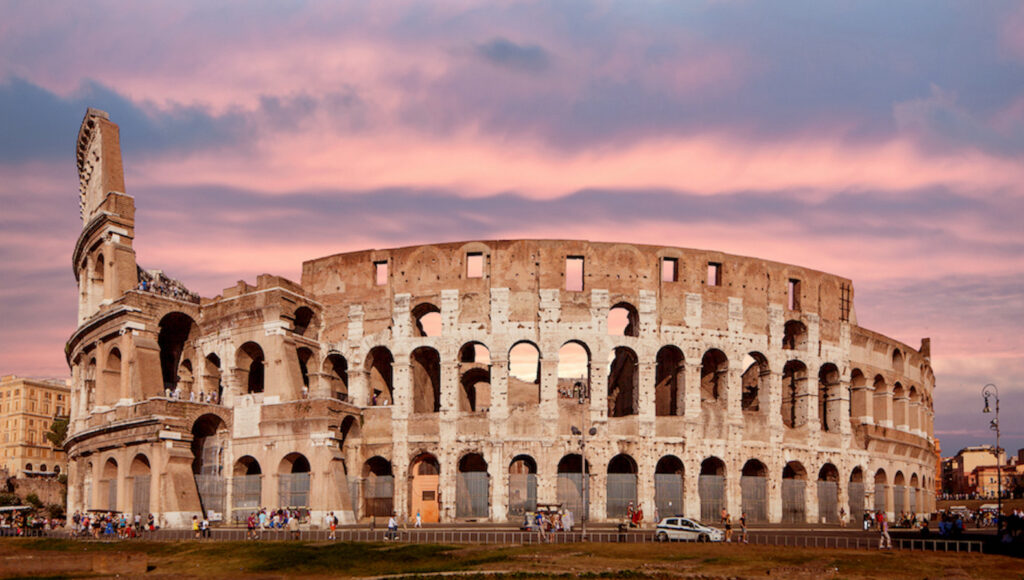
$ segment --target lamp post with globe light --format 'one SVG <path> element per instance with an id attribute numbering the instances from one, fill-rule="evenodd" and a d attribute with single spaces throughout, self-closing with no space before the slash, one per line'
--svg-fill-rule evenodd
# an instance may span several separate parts
<path id="1" fill-rule="evenodd" d="M 1000 445 L 999 402 L 998 389 L 995 385 L 990 383 L 983 387 L 983 394 L 985 405 L 982 413 L 988 413 L 992 412 L 990 406 L 990 397 L 994 399 L 995 403 L 995 418 L 990 423 L 990 429 L 996 432 L 996 447 L 994 451 L 996 460 L 997 474 L 997 536 L 1001 537 L 1002 533 L 1002 468 L 999 457 Z"/>

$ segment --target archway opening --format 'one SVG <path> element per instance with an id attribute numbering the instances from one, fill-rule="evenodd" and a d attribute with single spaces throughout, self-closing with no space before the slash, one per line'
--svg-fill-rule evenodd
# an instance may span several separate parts
<path id="1" fill-rule="evenodd" d="M 336 353 L 331 353 L 325 360 L 322 368 L 322 372 L 327 381 L 329 391 L 332 397 L 341 401 L 349 401 L 348 374 L 348 363 L 346 358 L 340 354 Z"/>
<path id="2" fill-rule="evenodd" d="M 484 412 L 490 409 L 491 397 L 491 368 L 489 350 L 481 343 L 472 342 L 463 345 L 459 353 L 459 374 L 460 378 L 459 405 L 459 410 L 465 412 Z"/>
<path id="3" fill-rule="evenodd" d="M 243 522 L 249 514 L 259 510 L 261 506 L 262 472 L 260 464 L 254 457 L 247 455 L 236 460 L 233 470 L 232 487 L 232 519 L 236 522 Z"/>
<path id="4" fill-rule="evenodd" d="M 750 459 L 744 464 L 741 474 L 742 508 L 750 523 L 764 523 L 768 521 L 768 469 L 764 463 L 756 459 Z"/>
<path id="5" fill-rule="evenodd" d="M 236 356 L 236 366 L 239 370 L 240 375 L 240 383 L 246 385 L 247 393 L 255 394 L 264 392 L 265 359 L 262 348 L 256 342 L 246 342 L 240 347 Z"/>
<path id="6" fill-rule="evenodd" d="M 508 504 L 509 516 L 523 516 L 528 512 L 536 511 L 537 501 L 537 467 L 536 462 L 530 455 L 516 455 L 509 466 L 509 500 Z"/>
<path id="7" fill-rule="evenodd" d="M 412 370 L 412 377 L 413 413 L 438 413 L 441 407 L 440 384 L 440 357 L 438 351 L 429 347 L 419 347 L 413 351 L 411 356 Z"/>
<path id="8" fill-rule="evenodd" d="M 806 325 L 800 321 L 794 320 L 785 322 L 782 348 L 786 350 L 807 350 L 807 341 L 808 337 Z"/>
<path id="9" fill-rule="evenodd" d="M 365 367 L 368 372 L 368 376 L 370 391 L 370 404 L 374 406 L 383 405 L 391 405 L 393 401 L 393 367 L 394 359 L 389 349 L 381 345 L 370 350 L 365 361 Z"/>
<path id="10" fill-rule="evenodd" d="M 634 459 L 626 454 L 619 454 L 612 458 L 608 465 L 606 484 L 606 514 L 608 518 L 621 518 L 626 517 L 631 507 L 640 508 L 637 504 L 637 465 Z"/>
<path id="11" fill-rule="evenodd" d="M 435 456 L 429 453 L 424 453 L 419 455 L 413 460 L 410 471 L 410 514 L 419 514 L 423 522 L 438 522 L 440 510 L 439 491 L 439 480 L 440 466 Z"/>
<path id="12" fill-rule="evenodd" d="M 787 362 L 783 369 L 782 386 L 782 396 L 781 413 L 784 426 L 791 429 L 806 425 L 807 416 L 806 393 L 807 367 L 802 361 L 792 360 Z"/>
<path id="13" fill-rule="evenodd" d="M 489 476 L 487 470 L 487 464 L 482 455 L 478 453 L 468 453 L 461 458 L 458 464 L 458 474 L 456 482 L 456 518 L 487 518 L 489 514 Z"/>
<path id="14" fill-rule="evenodd" d="M 728 359 L 722 351 L 717 349 L 711 349 L 703 355 L 701 365 L 701 398 L 702 406 L 717 405 L 724 399 L 727 375 L 729 364 Z"/>
<path id="15" fill-rule="evenodd" d="M 560 460 L 557 469 L 557 478 L 556 501 L 575 515 L 579 515 L 581 521 L 587 517 L 589 502 L 589 481 L 590 467 L 589 462 L 583 463 L 582 458 L 579 454 L 567 454 Z"/>
<path id="16" fill-rule="evenodd" d="M 701 509 L 701 521 L 710 523 L 720 521 L 721 514 L 726 504 L 726 491 L 725 482 L 726 470 L 724 462 L 716 457 L 709 457 L 702 462 L 698 485 Z"/>
<path id="17" fill-rule="evenodd" d="M 819 471 L 817 483 L 818 514 L 819 522 L 834 525 L 839 524 L 839 471 L 832 463 L 825 463 Z"/>
<path id="18" fill-rule="evenodd" d="M 655 469 L 654 481 L 655 485 L 655 504 L 657 512 L 654 517 L 656 521 L 664 517 L 682 514 L 684 507 L 684 466 L 681 460 L 673 455 L 668 455 L 659 459 Z"/>
<path id="19" fill-rule="evenodd" d="M 770 369 L 766 357 L 758 352 L 752 352 L 747 355 L 744 362 L 746 369 L 741 378 L 742 391 L 741 400 L 741 410 L 748 412 L 760 412 L 760 393 L 767 392 Z"/>
<path id="20" fill-rule="evenodd" d="M 198 334 L 198 328 L 192 318 L 182 312 L 173 312 L 164 316 L 159 323 L 158 344 L 160 351 L 160 359 L 164 390 L 174 391 L 178 387 L 179 377 L 179 365 L 187 350 L 191 350 L 191 346 L 187 343 Z"/>
<path id="21" fill-rule="evenodd" d="M 685 360 L 682 351 L 674 345 L 669 345 L 661 348 L 658 352 L 656 362 L 655 393 L 655 412 L 657 416 L 672 416 L 683 415 L 685 411 Z"/>
<path id="22" fill-rule="evenodd" d="M 608 387 L 608 413 L 610 417 L 621 417 L 638 414 L 639 410 L 638 365 L 638 358 L 635 352 L 627 347 L 616 347 L 614 351 L 614 357 L 609 366 Z"/>
<path id="23" fill-rule="evenodd" d="M 192 429 L 193 440 L 191 446 L 193 457 L 192 469 L 202 510 L 206 513 L 213 512 L 224 513 L 226 493 L 226 483 L 223 471 L 223 458 L 229 435 L 227 427 L 219 415 L 207 414 L 198 418 L 193 424 Z"/>
<path id="24" fill-rule="evenodd" d="M 140 453 L 134 457 L 129 467 L 129 477 L 131 478 L 132 494 L 132 513 L 139 514 L 143 517 L 150 512 L 151 467 L 147 456 Z"/>
<path id="25" fill-rule="evenodd" d="M 631 304 L 627 302 L 619 302 L 608 311 L 607 323 L 608 333 L 611 336 L 620 336 L 639 337 L 639 317 L 637 309 Z"/>
<path id="26" fill-rule="evenodd" d="M 442 320 L 440 308 L 433 304 L 429 303 L 421 303 L 412 309 L 411 313 L 414 332 L 414 336 L 421 337 L 434 337 L 441 336 L 442 326 Z"/>
<path id="27" fill-rule="evenodd" d="M 284 507 L 299 509 L 309 509 L 310 505 L 311 467 L 307 458 L 301 453 L 293 452 L 285 456 L 280 463 L 278 471 L 279 491 L 279 503 Z"/>
<path id="28" fill-rule="evenodd" d="M 807 523 L 806 510 L 806 489 L 807 471 L 800 462 L 792 461 L 785 465 L 782 476 L 782 522 L 787 523 Z"/>
<path id="29" fill-rule="evenodd" d="M 510 407 L 536 406 L 540 404 L 540 351 L 534 344 L 527 342 L 519 342 L 512 346 L 509 353 L 508 403 Z"/>
<path id="30" fill-rule="evenodd" d="M 394 478 L 391 462 L 380 456 L 374 456 L 365 462 L 362 470 L 363 484 L 363 515 L 371 517 L 389 517 L 394 511 Z"/>

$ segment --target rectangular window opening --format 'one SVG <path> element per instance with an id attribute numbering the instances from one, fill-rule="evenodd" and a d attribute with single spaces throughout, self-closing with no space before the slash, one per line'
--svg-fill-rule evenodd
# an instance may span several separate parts
<path id="1" fill-rule="evenodd" d="M 800 310 L 800 294 L 801 284 L 799 279 L 789 279 L 788 288 L 788 308 L 791 310 Z"/>
<path id="2" fill-rule="evenodd" d="M 663 258 L 662 263 L 662 282 L 674 282 L 678 281 L 678 258 Z"/>
<path id="3" fill-rule="evenodd" d="M 467 278 L 482 278 L 483 276 L 484 264 L 483 253 L 476 252 L 478 253 L 467 253 Z"/>
<path id="4" fill-rule="evenodd" d="M 721 263 L 709 262 L 707 269 L 707 285 L 712 286 L 722 286 L 721 271 Z"/>
<path id="5" fill-rule="evenodd" d="M 375 285 L 380 286 L 386 285 L 388 281 L 388 261 L 374 261 L 375 275 Z"/>
<path id="6" fill-rule="evenodd" d="M 566 291 L 583 291 L 584 259 L 582 256 L 567 256 L 565 269 L 566 283 Z"/>

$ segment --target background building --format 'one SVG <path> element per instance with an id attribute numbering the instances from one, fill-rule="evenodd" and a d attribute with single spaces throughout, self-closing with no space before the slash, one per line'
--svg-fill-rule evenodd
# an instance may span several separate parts
<path id="1" fill-rule="evenodd" d="M 17 477 L 32 476 L 53 476 L 66 471 L 67 463 L 64 451 L 54 446 L 46 437 L 55 418 L 69 415 L 70 386 L 64 381 L 25 378 L 8 375 L 0 378 L 0 467 Z"/>
<path id="2" fill-rule="evenodd" d="M 997 483 L 995 476 L 996 465 L 1006 466 L 1005 450 L 999 449 L 997 453 L 993 445 L 981 445 L 967 447 L 959 451 L 955 456 L 943 460 L 943 469 L 944 489 L 945 493 L 956 495 L 972 495 L 977 494 L 988 495 L 987 491 L 990 483 L 993 490 L 990 495 L 994 496 Z M 991 474 L 985 469 L 991 466 Z M 979 479 L 980 474 L 985 476 Z"/>
<path id="3" fill-rule="evenodd" d="M 933 393 L 935 384 L 927 338 L 916 348 L 858 326 L 851 280 L 806 268 L 712 251 L 618 243 L 559 240 L 471 241 L 339 254 L 304 262 L 301 284 L 264 273 L 253 286 L 242 281 L 211 298 L 199 298 L 177 282 L 137 265 L 133 248 L 135 200 L 125 194 L 117 126 L 101 111 L 88 110 L 77 141 L 83 228 L 71 259 L 79 285 L 79 325 L 66 347 L 73 378 L 69 510 L 94 508 L 159 514 L 169 526 L 184 526 L 200 510 L 238 519 L 259 506 L 308 508 L 316 522 L 329 510 L 348 522 L 371 516 L 421 513 L 425 521 L 516 520 L 539 503 L 558 503 L 592 520 L 618 521 L 631 501 L 651 517 L 675 512 L 715 521 L 723 508 L 753 522 L 838 522 L 839 511 L 927 512 L 934 509 Z"/>

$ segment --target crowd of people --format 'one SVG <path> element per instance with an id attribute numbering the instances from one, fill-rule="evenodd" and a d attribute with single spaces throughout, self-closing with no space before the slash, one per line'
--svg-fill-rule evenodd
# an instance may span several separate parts
<path id="1" fill-rule="evenodd" d="M 150 292 L 173 298 L 179 300 L 197 303 L 200 301 L 198 295 L 186 289 L 179 283 L 161 275 L 153 278 L 141 278 L 139 283 L 137 289 L 141 291 Z"/>
<path id="2" fill-rule="evenodd" d="M 102 537 L 125 539 L 138 537 L 147 531 L 154 531 L 158 529 L 156 518 L 150 513 L 145 518 L 140 514 L 136 514 L 109 512 L 76 512 L 72 517 L 72 523 L 71 532 L 73 537 L 86 538 L 90 537 L 98 539 Z"/>
<path id="3" fill-rule="evenodd" d="M 220 396 L 218 392 L 212 391 L 208 391 L 198 392 L 189 390 L 186 398 L 190 402 L 213 404 L 220 404 Z M 165 397 L 174 400 L 184 400 L 186 397 L 185 391 L 178 386 L 173 389 L 169 388 L 165 388 Z"/>
<path id="4" fill-rule="evenodd" d="M 263 508 L 258 511 L 252 511 L 246 519 L 247 533 L 247 539 L 256 540 L 261 538 L 263 533 L 270 531 L 289 531 L 295 540 L 299 538 L 300 524 L 308 523 L 308 512 L 292 508 L 280 508 L 273 510 Z M 333 537 L 338 521 L 333 512 L 330 512 L 334 527 L 330 529 Z"/>
<path id="5" fill-rule="evenodd" d="M 15 511 L 15 512 L 0 514 L 0 535 L 29 536 L 40 533 L 45 530 L 50 530 L 62 528 L 65 524 L 64 520 L 60 518 L 49 518 L 36 516 L 30 512 Z"/>

